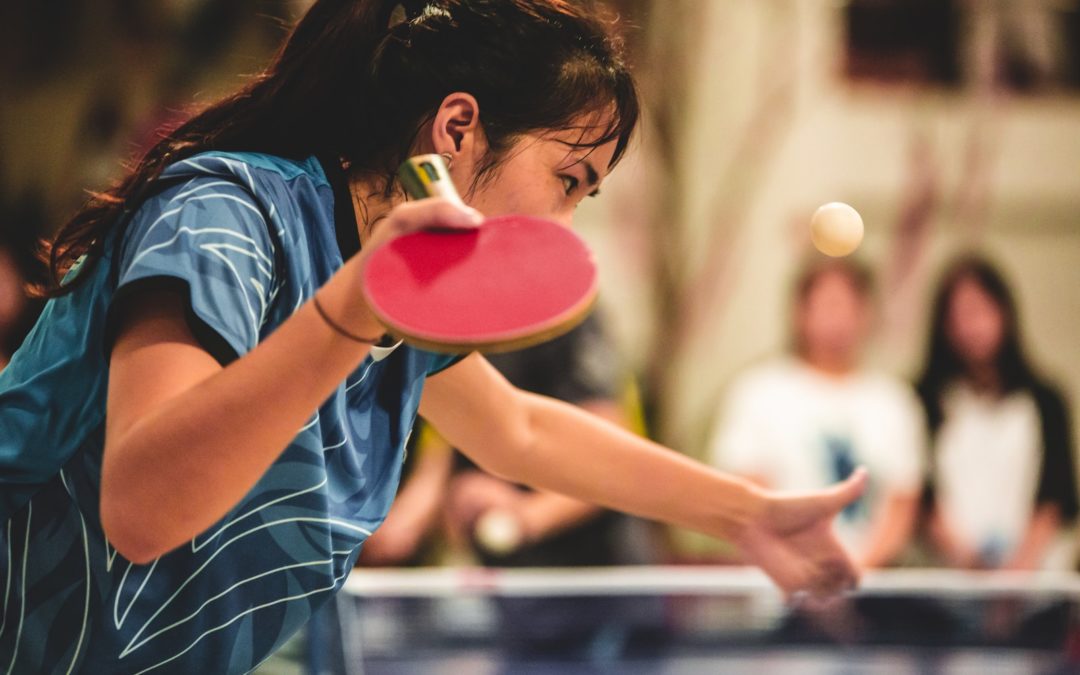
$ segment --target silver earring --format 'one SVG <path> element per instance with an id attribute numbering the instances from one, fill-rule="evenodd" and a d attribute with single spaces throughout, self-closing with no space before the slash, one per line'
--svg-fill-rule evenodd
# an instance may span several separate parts
<path id="1" fill-rule="evenodd" d="M 453 158 L 452 154 L 448 152 L 444 152 L 439 154 L 444 160 L 447 170 L 452 166 Z"/>

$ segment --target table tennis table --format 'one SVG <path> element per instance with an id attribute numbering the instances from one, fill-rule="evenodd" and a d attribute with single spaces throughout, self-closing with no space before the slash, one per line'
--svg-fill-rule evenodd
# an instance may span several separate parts
<path id="1" fill-rule="evenodd" d="M 894 570 L 866 574 L 859 590 L 828 606 L 786 602 L 763 574 L 750 568 L 665 566 L 637 566 L 613 568 L 504 570 L 476 568 L 443 568 L 404 570 L 359 569 L 351 575 L 334 605 L 336 617 L 313 623 L 307 655 L 307 672 L 353 675 L 570 674 L 602 673 L 682 675 L 711 673 L 784 674 L 1007 674 L 1080 673 L 1080 576 L 1069 573 L 984 573 L 931 570 Z"/>

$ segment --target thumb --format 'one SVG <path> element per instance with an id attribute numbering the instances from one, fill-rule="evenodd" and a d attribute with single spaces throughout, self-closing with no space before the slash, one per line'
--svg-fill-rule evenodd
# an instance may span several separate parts
<path id="1" fill-rule="evenodd" d="M 866 488 L 868 480 L 868 470 L 864 467 L 859 467 L 847 478 L 843 481 L 834 485 L 827 489 L 825 503 L 830 512 L 838 512 L 862 496 Z"/>
<path id="2" fill-rule="evenodd" d="M 796 531 L 824 521 L 829 521 L 845 507 L 860 497 L 866 488 L 868 473 L 861 467 L 845 480 L 822 490 L 799 494 L 779 495 L 773 515 L 773 524 L 782 531 Z"/>
<path id="3" fill-rule="evenodd" d="M 804 496 L 800 499 L 796 496 L 796 502 L 802 505 L 801 513 L 803 517 L 816 520 L 826 518 L 830 519 L 861 496 L 865 490 L 867 484 L 868 472 L 864 467 L 859 467 L 846 479 L 827 488 Z"/>

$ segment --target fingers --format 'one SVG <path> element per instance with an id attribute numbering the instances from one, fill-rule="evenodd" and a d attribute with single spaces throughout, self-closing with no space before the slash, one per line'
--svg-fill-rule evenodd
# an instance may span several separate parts
<path id="1" fill-rule="evenodd" d="M 819 600 L 838 596 L 854 589 L 858 585 L 859 572 L 849 555 L 840 543 L 831 528 L 824 526 L 813 531 L 783 538 L 770 538 L 759 541 L 751 541 L 742 549 L 748 561 L 760 566 L 773 580 L 782 591 L 787 599 L 808 598 Z"/>
<path id="2" fill-rule="evenodd" d="M 450 201 L 444 198 L 427 198 L 420 200 L 401 204 L 395 207 L 386 218 L 379 219 L 372 226 L 371 235 L 365 243 L 365 249 L 372 250 L 399 236 L 428 228 L 442 228 L 460 230 L 474 229 L 482 223 L 483 217 L 477 210 L 455 201 Z"/>
<path id="3" fill-rule="evenodd" d="M 837 542 L 831 540 L 827 546 L 833 550 L 832 554 L 817 560 L 806 560 L 798 570 L 799 574 L 795 587 L 787 590 L 793 591 L 792 595 L 801 594 L 820 600 L 832 598 L 855 589 L 858 584 L 860 573 L 847 554 Z"/>
<path id="4" fill-rule="evenodd" d="M 808 593 L 815 577 L 815 565 L 810 558 L 786 546 L 783 542 L 771 541 L 760 549 L 754 546 L 744 551 L 749 561 L 759 566 L 772 580 L 782 592 L 785 598 L 789 600 L 798 595 Z"/>
<path id="5" fill-rule="evenodd" d="M 809 565 L 800 570 L 800 577 L 792 586 L 784 588 L 788 601 L 795 604 L 808 603 L 818 606 L 826 606 L 842 598 L 848 593 L 855 590 L 858 584 L 858 572 L 850 562 L 840 559 L 836 559 Z"/>
<path id="6" fill-rule="evenodd" d="M 475 209 L 443 198 L 430 198 L 402 204 L 396 207 L 389 217 L 389 224 L 397 234 L 403 234 L 421 229 L 439 227 L 457 229 L 470 229 L 479 226 L 484 217 Z"/>
<path id="7" fill-rule="evenodd" d="M 834 596 L 838 594 L 854 590 L 859 584 L 860 572 L 851 559 L 845 552 L 837 557 L 826 560 L 818 565 L 817 576 L 814 589 L 819 595 Z"/>

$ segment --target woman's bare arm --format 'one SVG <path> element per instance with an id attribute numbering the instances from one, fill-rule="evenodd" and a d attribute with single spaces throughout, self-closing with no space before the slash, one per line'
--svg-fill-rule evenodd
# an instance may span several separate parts
<path id="1" fill-rule="evenodd" d="M 482 357 L 474 355 L 428 381 L 421 404 L 421 411 L 453 445 L 461 449 L 482 467 L 499 476 L 638 515 L 659 520 L 737 542 L 751 561 L 760 565 L 785 589 L 833 590 L 852 584 L 857 573 L 831 531 L 830 522 L 837 511 L 860 494 L 866 480 L 862 472 L 834 489 L 793 497 L 775 496 L 752 485 L 749 481 L 725 475 L 564 403 L 516 390 Z"/>

